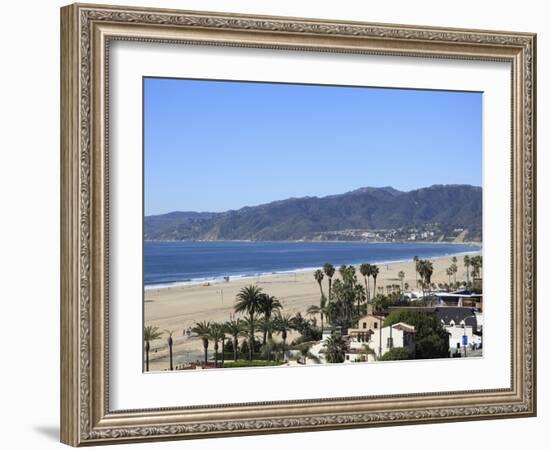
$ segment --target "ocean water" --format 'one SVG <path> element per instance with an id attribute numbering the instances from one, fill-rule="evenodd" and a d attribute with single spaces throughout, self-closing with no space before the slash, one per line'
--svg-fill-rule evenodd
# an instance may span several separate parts
<path id="1" fill-rule="evenodd" d="M 259 275 L 290 272 L 320 268 L 324 263 L 329 262 L 337 268 L 342 264 L 383 263 L 411 260 L 415 256 L 426 258 L 477 251 L 481 246 L 469 244 L 397 243 L 307 242 L 144 242 L 144 286 L 149 288 L 191 283 L 212 282 L 220 281 L 227 276 L 231 278 L 254 277 Z"/>

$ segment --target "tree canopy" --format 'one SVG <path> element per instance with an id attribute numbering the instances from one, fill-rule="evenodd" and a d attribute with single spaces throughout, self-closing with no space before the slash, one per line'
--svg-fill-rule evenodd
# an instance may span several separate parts
<path id="1" fill-rule="evenodd" d="M 445 358 L 449 356 L 449 335 L 439 320 L 434 312 L 428 312 L 415 309 L 401 308 L 393 311 L 387 316 L 384 322 L 384 326 L 389 326 L 401 322 L 411 325 L 415 327 L 415 359 Z"/>

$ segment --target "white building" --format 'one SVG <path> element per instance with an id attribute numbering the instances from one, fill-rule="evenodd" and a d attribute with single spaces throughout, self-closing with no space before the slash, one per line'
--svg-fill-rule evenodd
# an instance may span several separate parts
<path id="1" fill-rule="evenodd" d="M 346 355 L 346 362 L 377 360 L 391 349 L 399 347 L 407 349 L 412 354 L 415 350 L 415 330 L 413 326 L 401 322 L 393 325 L 381 328 L 377 326 L 366 330 L 362 327 L 348 330 L 350 336 L 349 347 L 349 351 Z M 370 322 L 374 325 L 374 321 Z"/>
<path id="2" fill-rule="evenodd" d="M 445 330 L 449 333 L 449 351 L 451 352 L 451 356 L 455 353 L 463 354 L 463 349 L 465 343 L 468 348 L 472 348 L 472 345 L 479 346 L 482 344 L 482 338 L 474 333 L 473 327 L 470 325 L 464 325 L 464 320 L 461 324 L 456 324 L 452 321 L 450 325 L 444 325 Z"/>

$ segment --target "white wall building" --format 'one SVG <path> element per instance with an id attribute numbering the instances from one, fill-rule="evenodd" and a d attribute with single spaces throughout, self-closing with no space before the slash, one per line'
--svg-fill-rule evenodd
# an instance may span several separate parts
<path id="1" fill-rule="evenodd" d="M 449 349 L 452 355 L 453 354 L 458 351 L 458 353 L 463 353 L 464 342 L 466 342 L 467 347 L 470 348 L 472 344 L 481 345 L 482 341 L 481 336 L 475 335 L 472 325 L 456 324 L 452 323 L 449 325 L 444 325 L 445 329 L 449 334 Z"/>
<path id="2" fill-rule="evenodd" d="M 366 334 L 362 328 L 349 330 L 350 338 L 349 346 L 350 350 L 346 355 L 346 362 L 377 360 L 392 348 L 402 347 L 413 353 L 415 349 L 415 330 L 413 326 L 400 322 L 388 327 L 370 329 Z"/>

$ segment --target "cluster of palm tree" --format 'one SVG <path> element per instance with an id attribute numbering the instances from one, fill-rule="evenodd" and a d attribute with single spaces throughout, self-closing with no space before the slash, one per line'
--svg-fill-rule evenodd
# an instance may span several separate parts
<path id="1" fill-rule="evenodd" d="M 464 255 L 464 265 L 467 270 L 467 278 L 468 284 L 470 281 L 470 273 L 474 279 L 480 277 L 483 264 L 482 255 L 477 255 L 472 257 L 468 255 Z M 471 273 L 470 270 L 470 266 L 471 268 Z"/>
<path id="2" fill-rule="evenodd" d="M 327 263 L 314 272 L 314 277 L 319 285 L 320 293 L 320 300 L 319 305 L 312 305 L 307 309 L 307 314 L 312 316 L 319 315 L 321 326 L 321 331 L 324 331 L 325 321 L 332 326 L 351 327 L 365 312 L 365 304 L 370 301 L 376 291 L 376 281 L 380 269 L 375 265 L 365 263 L 360 265 L 359 271 L 364 281 L 364 288 L 358 281 L 356 269 L 353 265 L 342 265 L 336 270 L 332 264 Z M 325 295 L 323 287 L 323 281 L 326 276 L 328 283 L 328 299 Z M 337 271 L 339 275 L 339 279 L 332 281 Z M 371 290 L 371 276 L 373 286 Z"/>
<path id="3" fill-rule="evenodd" d="M 373 280 L 373 292 L 376 292 L 376 283 L 377 277 L 379 273 L 379 269 L 378 266 L 371 264 L 365 263 L 360 265 L 359 270 L 361 274 L 364 278 L 367 301 L 371 301 L 370 279 L 372 276 Z"/>
<path id="4" fill-rule="evenodd" d="M 261 288 L 256 285 L 249 285 L 242 288 L 237 294 L 234 309 L 235 313 L 244 315 L 243 317 L 235 318 L 222 323 L 206 321 L 202 321 L 195 323 L 191 330 L 202 342 L 204 353 L 204 364 L 208 366 L 208 353 L 211 343 L 213 344 L 214 358 L 214 367 L 218 367 L 221 353 L 221 367 L 225 362 L 226 344 L 230 339 L 234 362 L 246 355 L 242 349 L 246 348 L 247 357 L 251 362 L 260 350 L 264 358 L 269 362 L 274 354 L 276 359 L 285 361 L 289 347 L 287 341 L 290 331 L 295 330 L 300 333 L 300 337 L 296 341 L 297 345 L 304 342 L 317 340 L 322 336 L 315 319 L 306 319 L 299 313 L 293 316 L 283 313 L 283 306 L 278 299 L 263 292 Z M 161 338 L 163 334 L 157 327 L 147 326 L 144 330 L 145 354 L 145 370 L 149 371 L 149 354 L 151 347 L 151 342 Z M 168 336 L 167 340 L 169 351 L 169 368 L 173 371 L 173 330 L 165 330 Z M 281 341 L 277 342 L 273 339 L 274 334 L 280 335 Z M 257 339 L 257 333 L 261 333 L 261 343 Z M 238 341 L 243 338 L 242 342 Z"/>
<path id="5" fill-rule="evenodd" d="M 413 259 L 415 262 L 415 270 L 416 274 L 420 277 L 420 283 L 422 287 L 423 297 L 426 297 L 426 291 L 433 287 L 431 280 L 432 275 L 434 270 L 432 262 L 428 260 L 419 259 L 416 255 Z M 417 285 L 418 283 L 418 276 L 417 278 Z"/>
<path id="6" fill-rule="evenodd" d="M 208 352 L 209 342 L 214 342 L 215 362 L 214 367 L 218 367 L 218 344 L 222 344 L 222 366 L 224 362 L 225 342 L 230 337 L 233 351 L 233 357 L 235 361 L 239 358 L 239 348 L 247 348 L 248 360 L 253 361 L 258 351 L 262 351 L 262 355 L 267 361 L 271 361 L 273 354 L 278 361 L 280 357 L 285 361 L 289 346 L 287 342 L 288 336 L 291 330 L 296 330 L 303 336 L 308 336 L 316 331 L 316 321 L 304 319 L 299 313 L 294 316 L 283 313 L 283 306 L 278 299 L 263 292 L 262 288 L 256 285 L 249 285 L 244 287 L 238 292 L 234 306 L 235 313 L 242 314 L 243 318 L 234 318 L 222 324 L 203 322 L 198 322 L 192 330 L 203 342 L 205 365 L 208 361 Z M 281 341 L 277 342 L 273 339 L 274 334 L 280 335 Z M 257 333 L 261 333 L 262 338 L 261 344 L 257 339 Z M 244 338 L 243 343 L 239 343 L 240 337 Z"/>
<path id="7" fill-rule="evenodd" d="M 451 277 L 454 277 L 454 283 L 456 283 L 456 275 L 458 271 L 457 261 L 458 261 L 456 257 L 452 257 L 452 264 L 446 269 L 446 273 L 449 278 L 449 286 L 451 283 Z"/>
<path id="8" fill-rule="evenodd" d="M 201 339 L 203 345 L 204 355 L 204 364 L 208 365 L 208 350 L 210 341 L 214 342 L 213 343 L 215 367 L 218 367 L 218 363 L 220 352 L 220 342 L 221 344 L 221 359 L 223 367 L 225 356 L 225 347 L 228 337 L 236 340 L 243 334 L 243 328 L 240 323 L 232 320 L 222 323 L 205 321 L 197 322 L 191 330 L 195 335 Z"/>

